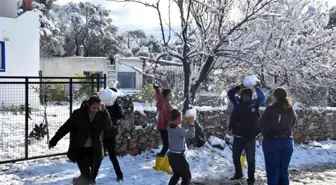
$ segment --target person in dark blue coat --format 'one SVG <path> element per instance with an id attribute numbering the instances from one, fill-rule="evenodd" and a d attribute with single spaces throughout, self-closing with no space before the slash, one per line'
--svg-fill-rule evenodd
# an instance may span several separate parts
<path id="1" fill-rule="evenodd" d="M 245 88 L 241 85 L 233 88 L 228 91 L 228 96 L 234 107 L 230 117 L 229 128 L 230 132 L 234 135 L 233 148 L 232 147 L 233 157 L 233 161 L 235 168 L 235 174 L 230 180 L 240 180 L 243 176 L 242 169 L 240 157 L 244 149 L 245 150 L 248 167 L 248 185 L 253 185 L 255 181 L 255 157 L 256 137 L 260 132 L 257 125 L 260 116 L 259 109 L 260 105 L 264 104 L 265 98 L 264 92 L 256 86 L 255 88 L 257 95 L 257 99 L 252 99 L 253 95 L 253 89 Z M 240 96 L 235 95 L 241 91 Z"/>

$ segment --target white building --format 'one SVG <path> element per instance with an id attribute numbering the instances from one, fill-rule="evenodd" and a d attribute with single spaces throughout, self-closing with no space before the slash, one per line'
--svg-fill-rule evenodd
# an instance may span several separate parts
<path id="1" fill-rule="evenodd" d="M 17 0 L 1 0 L 0 5 L 0 65 L 0 76 L 37 76 L 39 68 L 39 49 L 40 35 L 39 30 L 40 26 L 39 17 L 38 13 L 31 11 L 27 11 L 21 15 L 17 17 Z"/>
<path id="2" fill-rule="evenodd" d="M 39 68 L 39 49 L 40 35 L 39 31 L 40 25 L 38 13 L 25 9 L 23 14 L 19 16 L 17 14 L 17 0 L 0 0 L 0 108 L 3 105 L 23 104 L 25 99 L 25 92 L 24 85 L 20 84 L 1 84 L 1 82 L 8 81 L 23 81 L 23 79 L 3 79 L 1 76 L 37 76 Z M 25 1 L 26 3 L 30 1 Z"/>
<path id="3" fill-rule="evenodd" d="M 141 90 L 143 83 L 143 75 L 141 72 L 143 69 L 143 63 L 140 58 L 133 57 L 129 58 L 118 58 L 114 61 L 111 62 L 108 58 L 104 57 L 41 57 L 40 62 L 40 69 L 42 72 L 43 76 L 50 77 L 61 77 L 67 76 L 72 77 L 78 74 L 84 74 L 88 76 L 92 73 L 103 75 L 107 75 L 107 84 L 110 88 L 116 86 L 121 89 L 134 90 Z"/>

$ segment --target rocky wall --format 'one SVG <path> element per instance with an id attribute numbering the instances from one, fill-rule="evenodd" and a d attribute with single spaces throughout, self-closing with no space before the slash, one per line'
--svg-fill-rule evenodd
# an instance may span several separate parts
<path id="1" fill-rule="evenodd" d="M 117 152 L 121 155 L 129 154 L 133 155 L 137 155 L 146 150 L 152 148 L 157 148 L 161 143 L 160 134 L 155 128 L 156 113 L 152 111 L 136 111 L 133 113 L 126 115 L 125 119 L 121 120 L 120 125 L 119 133 L 117 136 Z M 296 125 L 294 127 L 294 133 L 295 141 L 304 143 L 313 140 L 317 140 L 336 139 L 336 108 L 308 108 L 306 109 L 297 109 L 296 111 L 298 118 Z M 213 108 L 209 109 L 198 109 L 198 120 L 203 128 L 203 132 L 206 138 L 212 135 L 223 138 L 228 131 L 227 127 L 228 123 L 229 115 L 224 108 Z"/>

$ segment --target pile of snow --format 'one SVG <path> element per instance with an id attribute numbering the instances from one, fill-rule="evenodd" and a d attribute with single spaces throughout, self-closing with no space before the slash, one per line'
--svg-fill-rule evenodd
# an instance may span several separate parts
<path id="1" fill-rule="evenodd" d="M 261 81 L 254 75 L 250 75 L 252 76 L 246 76 L 243 82 L 243 85 L 248 88 L 253 88 L 256 84 L 257 86 L 258 81 L 259 82 Z"/>
<path id="2" fill-rule="evenodd" d="M 117 98 L 118 97 L 116 92 L 115 92 L 110 89 L 102 89 L 99 91 L 99 95 L 102 100 L 103 103 L 107 106 L 112 106 L 115 102 Z"/>
<path id="3" fill-rule="evenodd" d="M 222 150 L 225 148 L 225 141 L 222 141 L 224 140 L 217 138 L 219 137 L 210 136 L 208 140 L 208 143 L 213 147 L 218 148 Z"/>

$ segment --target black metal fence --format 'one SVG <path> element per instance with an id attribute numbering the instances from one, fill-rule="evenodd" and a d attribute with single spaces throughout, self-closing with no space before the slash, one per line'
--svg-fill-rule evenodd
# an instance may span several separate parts
<path id="1" fill-rule="evenodd" d="M 4 77 L 0 77 L 0 164 L 5 163 L 53 156 L 65 154 L 68 148 L 69 141 L 69 137 L 65 136 L 57 145 L 54 149 L 48 150 L 48 142 L 58 129 L 69 117 L 73 110 L 80 107 L 81 102 L 93 93 L 101 88 L 106 88 L 106 76 L 93 75 L 89 77 L 24 77 L 18 76 L 12 77 L 8 76 Z"/>

